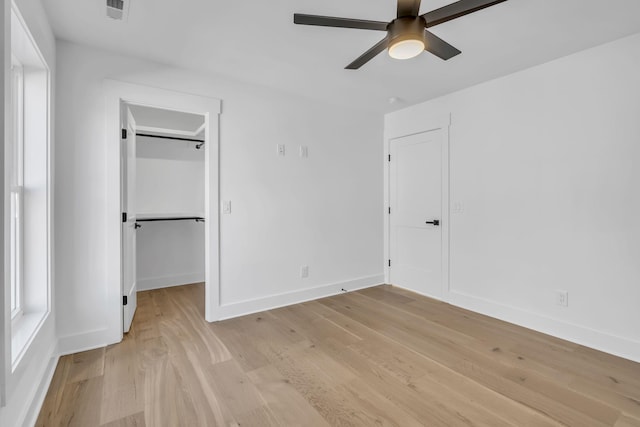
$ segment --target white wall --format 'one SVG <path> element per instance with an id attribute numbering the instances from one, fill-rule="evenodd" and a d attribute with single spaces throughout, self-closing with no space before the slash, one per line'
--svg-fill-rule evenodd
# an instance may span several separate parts
<path id="1" fill-rule="evenodd" d="M 141 227 L 137 232 L 137 286 L 139 291 L 200 282 L 205 281 L 205 259 L 204 255 L 205 245 L 205 231 L 203 222 L 190 221 L 141 222 Z"/>
<path id="2" fill-rule="evenodd" d="M 640 34 L 558 60 L 387 115 L 385 121 L 385 138 L 417 132 L 427 119 L 451 112 L 450 184 L 451 204 L 461 203 L 462 213 L 451 213 L 450 255 L 451 259 L 450 302 L 635 360 L 640 362 L 640 221 L 640 166 L 640 72 Z M 569 307 L 555 306 L 556 289 L 569 291 Z"/>
<path id="3" fill-rule="evenodd" d="M 136 170 L 136 213 L 157 214 L 186 214 L 197 216 L 204 216 L 204 185 L 205 181 L 204 160 L 204 149 L 197 150 L 193 142 L 145 137 L 137 137 L 137 147 Z M 137 232 L 137 283 L 138 291 L 205 281 L 205 228 L 202 222 L 190 221 L 177 221 L 140 222 L 141 227 Z"/>
<path id="4" fill-rule="evenodd" d="M 3 321 L 2 337 L 4 346 L 2 370 L 5 382 L 4 387 L 6 394 L 6 405 L 0 409 L 0 425 L 13 426 L 33 424 L 54 368 L 56 360 L 55 304 L 26 352 L 17 366 L 12 371 L 10 346 L 11 335 L 8 323 L 9 317 L 9 300 L 5 298 L 2 305 Z M 40 1 L 31 1 L 17 0 L 16 2 L 23 17 L 50 69 L 52 82 L 55 78 L 55 41 Z M 5 58 L 3 71 L 8 72 L 10 65 L 7 61 L 8 46 L 6 37 L 3 52 Z M 5 35 L 10 31 L 10 24 L 5 16 L 3 28 Z M 4 296 L 8 295 L 8 281 L 5 274 L 3 282 Z M 5 14 L 8 12 L 7 6 L 8 2 L 3 2 Z M 7 119 L 7 111 L 3 109 L 3 117 Z M 54 145 L 52 136 L 51 145 L 52 149 Z M 55 290 L 55 284 L 52 284 L 52 290 Z"/>
<path id="5" fill-rule="evenodd" d="M 199 150 L 195 148 L 196 143 L 183 141 L 144 137 L 137 137 L 136 180 L 136 210 L 138 214 L 192 213 L 204 216 L 204 186 L 205 176 L 204 149 Z"/>
<path id="6" fill-rule="evenodd" d="M 221 216 L 221 303 L 230 305 L 256 299 L 247 309 L 265 308 L 293 297 L 297 299 L 322 292 L 336 293 L 344 283 L 358 279 L 353 285 L 365 286 L 382 283 L 382 164 L 380 160 L 382 121 L 377 115 L 344 109 L 257 86 L 250 86 L 92 49 L 60 41 L 58 47 L 56 189 L 56 263 L 59 311 L 58 326 L 62 351 L 73 351 L 91 342 L 92 333 L 105 329 L 106 323 L 103 302 L 109 283 L 105 282 L 106 226 L 106 189 L 103 78 L 111 78 L 223 99 L 223 109 L 220 119 L 220 192 L 222 200 L 231 200 L 233 213 Z M 296 154 L 298 144 L 309 146 L 309 159 L 301 159 Z M 309 279 L 298 278 L 301 264 L 310 265 Z M 277 157 L 276 144 L 286 144 L 287 156 Z"/>

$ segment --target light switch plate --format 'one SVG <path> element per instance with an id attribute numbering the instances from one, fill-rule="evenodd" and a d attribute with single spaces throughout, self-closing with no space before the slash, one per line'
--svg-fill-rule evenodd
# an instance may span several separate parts
<path id="1" fill-rule="evenodd" d="M 301 158 L 307 158 L 308 156 L 308 147 L 306 146 L 300 146 L 299 149 L 299 154 Z"/>
<path id="2" fill-rule="evenodd" d="M 223 214 L 231 214 L 231 201 L 223 201 Z"/>

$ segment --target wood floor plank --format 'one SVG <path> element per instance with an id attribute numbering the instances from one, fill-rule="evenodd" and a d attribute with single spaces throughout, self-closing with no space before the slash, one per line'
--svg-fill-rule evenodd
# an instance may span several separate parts
<path id="1" fill-rule="evenodd" d="M 221 413 L 224 419 L 225 424 L 232 424 L 238 421 L 241 417 L 259 410 L 265 404 L 257 388 L 251 381 L 247 375 L 234 360 L 230 360 L 213 365 L 209 369 L 210 373 L 210 377 L 215 379 L 212 385 L 221 407 Z"/>
<path id="2" fill-rule="evenodd" d="M 478 425 L 477 420 L 472 421 L 463 415 L 465 411 L 448 404 L 448 397 L 442 393 L 438 386 L 433 394 L 429 388 L 429 393 L 418 392 L 415 382 L 417 379 L 406 382 L 394 375 L 387 369 L 374 361 L 363 359 L 359 353 L 351 349 L 335 356 L 358 372 L 358 378 L 366 383 L 368 387 L 378 392 L 424 425 L 435 426 L 457 426 Z M 503 425 L 497 420 L 496 425 Z"/>
<path id="3" fill-rule="evenodd" d="M 137 349 L 135 333 L 132 331 L 121 343 L 107 347 L 105 354 L 105 366 L 103 378 L 103 390 L 101 414 L 101 423 L 105 424 L 144 411 L 144 374 L 140 372 L 138 358 L 140 354 Z"/>
<path id="4" fill-rule="evenodd" d="M 295 309 L 296 308 L 287 307 L 272 311 L 275 317 L 287 323 L 290 327 L 303 335 L 306 340 L 314 341 L 322 341 L 329 338 L 342 344 L 347 345 L 361 340 L 362 338 L 312 311 Z"/>
<path id="5" fill-rule="evenodd" d="M 373 388 L 367 386 L 366 382 L 358 378 L 354 379 L 346 383 L 336 387 L 337 392 L 346 399 L 351 402 L 350 406 L 354 408 L 360 409 L 351 413 L 357 416 L 356 420 L 366 426 L 373 425 L 408 427 L 419 427 L 424 425 L 424 423 L 383 395 Z"/>
<path id="6" fill-rule="evenodd" d="M 305 340 L 296 330 L 278 319 L 271 312 L 265 312 L 252 315 L 244 316 L 210 325 L 211 330 L 223 337 L 227 340 L 227 345 L 234 359 L 247 371 L 267 365 L 269 361 L 262 352 L 256 351 L 259 347 L 282 346 L 283 348 L 300 341 Z"/>
<path id="7" fill-rule="evenodd" d="M 88 379 L 69 383 L 65 385 L 62 398 L 63 403 L 56 414 L 52 423 L 46 425 L 77 427 L 96 426 L 100 425 L 100 417 L 102 401 L 97 397 L 101 394 L 102 390 L 103 381 L 102 377 L 93 377 Z"/>
<path id="8" fill-rule="evenodd" d="M 235 425 L 239 427 L 245 426 L 266 427 L 279 426 L 281 425 L 277 422 L 269 408 L 265 406 L 261 406 L 250 411 L 239 414 L 235 416 L 236 421 Z"/>
<path id="9" fill-rule="evenodd" d="M 146 427 L 144 412 L 140 412 L 117 420 L 115 420 L 101 426 L 102 427 Z"/>
<path id="10" fill-rule="evenodd" d="M 72 356 L 63 356 L 58 359 L 58 364 L 55 371 L 48 391 L 44 401 L 36 423 L 36 427 L 45 427 L 51 425 L 54 421 L 56 416 L 60 410 L 63 403 L 62 398 L 64 394 L 65 387 L 68 381 L 68 375 Z"/>
<path id="11" fill-rule="evenodd" d="M 295 425 L 316 426 L 464 426 L 621 427 L 640 426 L 640 364 L 635 363 L 386 285 L 209 324 L 204 319 L 204 286 L 199 284 L 139 292 L 138 309 L 130 332 L 120 344 L 60 358 L 36 426 L 287 426 Z"/>
<path id="12" fill-rule="evenodd" d="M 530 358 L 559 370 L 566 372 L 575 377 L 585 378 L 603 387 L 640 401 L 640 373 L 612 367 L 581 357 L 580 353 L 575 351 L 569 352 L 560 351 L 556 349 L 542 348 L 533 346 L 529 343 L 520 343 L 513 350 L 529 354 Z"/>
<path id="13" fill-rule="evenodd" d="M 209 359 L 210 363 L 229 361 L 232 357 L 225 345 L 220 340 L 216 334 L 204 323 L 200 313 L 193 305 L 188 303 L 188 300 L 184 300 L 185 296 L 177 294 L 179 298 L 174 299 L 175 305 L 175 317 L 163 321 L 162 326 L 165 330 L 171 328 L 174 333 L 174 338 L 180 341 L 181 346 L 189 346 L 192 350 Z"/>
<path id="14" fill-rule="evenodd" d="M 190 346 L 184 347 L 171 340 L 171 334 L 166 336 L 168 343 L 168 357 L 181 381 L 184 393 L 191 397 L 191 399 L 197 419 L 197 425 L 209 425 L 213 419 L 216 424 L 222 425 L 224 422 L 223 409 L 221 405 L 219 395 L 215 392 L 214 388 L 217 378 L 213 377 L 210 371 L 211 367 L 215 365 L 211 358 L 205 357 L 197 350 Z"/>
<path id="15" fill-rule="evenodd" d="M 168 356 L 158 360 L 147 368 L 145 376 L 145 386 L 144 390 L 145 400 L 145 424 L 149 426 L 168 427 L 181 425 L 198 426 L 204 425 L 199 423 L 197 414 L 190 395 L 185 390 L 183 381 Z"/>
<path id="16" fill-rule="evenodd" d="M 263 354 L 255 350 L 254 342 L 239 328 L 234 328 L 222 322 L 210 325 L 212 330 L 225 344 L 234 360 L 240 364 L 246 372 L 268 365 L 269 361 Z"/>
<path id="17" fill-rule="evenodd" d="M 318 345 L 308 342 L 302 342 L 292 346 L 282 352 L 272 347 L 262 349 L 271 359 L 272 364 L 305 399 L 327 420 L 330 425 L 379 425 L 381 421 L 375 414 L 368 413 L 352 396 L 339 392 L 339 387 L 348 381 L 353 380 L 357 377 L 345 368 L 341 368 L 342 373 L 349 372 L 345 375 L 339 375 L 329 369 L 317 365 L 318 360 L 315 354 Z"/>
<path id="18" fill-rule="evenodd" d="M 403 304 L 411 303 L 416 301 L 416 295 L 401 294 L 397 292 L 393 292 L 393 287 L 386 285 L 363 289 L 358 292 L 359 294 L 372 297 L 376 300 L 383 302 L 392 302 L 396 303 Z"/>
<path id="19" fill-rule="evenodd" d="M 423 420 L 444 425 L 455 417 L 460 417 L 459 422 L 467 418 L 460 415 L 466 412 L 451 406 L 451 402 L 463 400 L 468 412 L 479 411 L 475 419 L 491 420 L 490 424 L 501 425 L 507 421 L 509 425 L 528 425 L 549 426 L 557 424 L 545 420 L 536 412 L 484 387 L 409 349 L 394 342 L 380 339 L 374 342 L 364 341 L 348 346 L 353 355 L 349 357 L 347 352 L 334 356 L 343 360 L 359 373 L 360 378 L 367 377 L 369 383 L 374 383 L 376 390 L 385 390 L 393 400 L 404 406 L 410 402 L 424 410 L 425 405 L 415 401 L 416 397 L 421 401 L 437 402 L 434 407 L 430 408 L 425 412 L 419 412 L 415 415 Z M 424 383 L 425 376 L 432 381 L 427 389 L 437 390 L 437 395 L 426 400 L 423 393 L 416 392 L 416 384 Z M 406 409 L 411 412 L 412 408 L 410 403 Z M 476 408 L 468 408 L 471 404 Z M 452 393 L 460 394 L 453 397 Z"/>
<path id="20" fill-rule="evenodd" d="M 592 398 L 606 403 L 613 407 L 620 409 L 624 413 L 636 418 L 640 420 L 640 401 L 617 392 L 613 392 L 609 389 L 601 386 L 585 378 L 575 378 L 568 386 L 569 388 Z"/>
<path id="21" fill-rule="evenodd" d="M 75 382 L 97 377 L 102 376 L 104 372 L 104 366 L 105 348 L 99 348 L 97 349 L 74 354 L 71 357 L 71 364 L 69 369 L 68 378 L 68 382 Z"/>
<path id="22" fill-rule="evenodd" d="M 640 427 L 640 419 L 631 417 L 625 414 L 621 415 L 614 427 Z"/>
<path id="23" fill-rule="evenodd" d="M 625 415 L 621 415 L 621 416 L 617 421 L 614 427 L 640 427 L 640 419 L 635 418 Z"/>
<path id="24" fill-rule="evenodd" d="M 248 376 L 257 388 L 262 398 L 268 407 L 272 409 L 273 414 L 279 425 L 286 426 L 290 426 L 295 425 L 305 419 L 305 425 L 319 427 L 329 427 L 328 423 L 295 388 L 291 386 L 290 381 L 273 366 L 269 365 L 257 369 L 247 373 Z"/>

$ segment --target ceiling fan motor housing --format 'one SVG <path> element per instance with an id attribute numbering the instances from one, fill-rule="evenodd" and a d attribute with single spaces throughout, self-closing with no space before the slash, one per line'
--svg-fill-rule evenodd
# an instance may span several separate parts
<path id="1" fill-rule="evenodd" d="M 424 32 L 426 25 L 425 19 L 420 16 L 410 16 L 398 18 L 390 22 L 387 28 L 389 37 L 390 45 L 404 40 L 414 39 L 412 40 L 422 40 L 424 36 Z"/>

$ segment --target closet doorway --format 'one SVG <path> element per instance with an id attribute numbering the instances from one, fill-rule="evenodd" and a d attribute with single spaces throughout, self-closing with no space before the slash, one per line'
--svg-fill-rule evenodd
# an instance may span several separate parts
<path id="1" fill-rule="evenodd" d="M 204 222 L 185 224 L 204 227 L 204 256 L 205 319 L 210 322 L 221 318 L 219 269 L 220 265 L 219 242 L 219 116 L 221 112 L 221 103 L 219 99 L 119 81 L 105 79 L 104 85 L 106 108 L 105 124 L 106 136 L 107 199 L 106 258 L 106 279 L 108 283 L 104 309 L 106 323 L 104 329 L 97 331 L 92 339 L 100 345 L 116 343 L 122 340 L 125 327 L 124 299 L 132 297 L 138 289 L 138 276 L 148 270 L 140 262 L 130 263 L 126 274 L 124 261 L 132 259 L 122 255 L 128 243 L 124 231 L 125 186 L 123 178 L 129 156 L 133 160 L 133 150 L 127 151 L 127 147 L 123 142 L 123 129 L 127 129 L 127 136 L 134 135 L 135 145 L 145 137 L 137 135 L 144 126 L 171 130 L 171 137 L 179 136 L 181 128 L 166 121 L 156 122 L 157 126 L 149 125 L 139 111 L 135 118 L 131 106 L 146 107 L 176 113 L 187 113 L 204 118 L 204 144 L 200 149 L 204 155 Z M 149 233 L 155 221 L 137 221 L 128 223 L 142 240 L 141 229 Z M 132 213 L 174 214 L 195 213 L 174 211 L 165 206 L 166 210 L 158 212 L 140 212 L 137 205 Z M 160 282 L 161 273 L 146 277 L 150 280 L 140 282 L 142 286 Z M 135 312 L 133 305 L 127 309 L 127 320 L 132 319 Z M 132 202 L 143 207 L 146 202 L 134 197 Z M 131 116 L 134 129 L 129 130 L 128 120 Z M 134 265 L 142 271 L 132 274 Z M 127 273 L 130 279 L 126 285 L 124 280 Z M 144 228 L 135 228 L 136 222 Z M 181 210 L 188 209 L 183 206 L 175 209 Z M 133 248 L 129 247 L 129 252 L 133 254 Z M 191 188 L 187 193 L 195 193 Z M 134 188 L 128 181 L 127 186 Z M 156 263 L 149 263 L 150 268 Z"/>
<path id="2" fill-rule="evenodd" d="M 201 282 L 205 281 L 205 129 L 206 119 L 204 115 L 158 108 L 127 103 L 123 103 L 122 162 L 121 170 L 123 221 L 122 227 L 123 305 L 123 333 L 129 331 L 137 305 L 137 292 L 141 291 Z"/>

